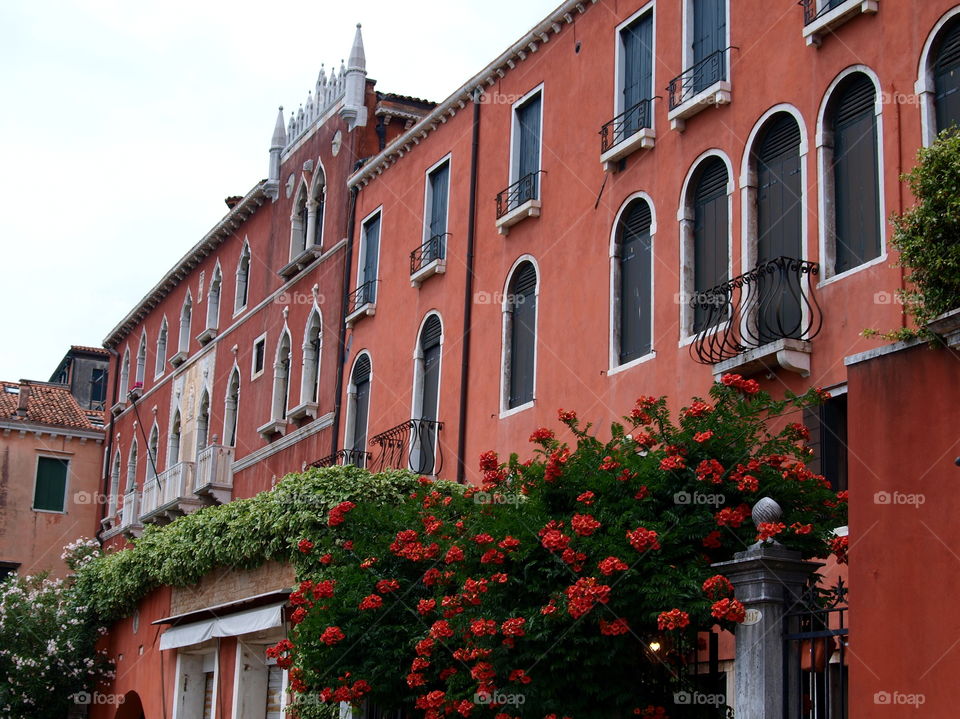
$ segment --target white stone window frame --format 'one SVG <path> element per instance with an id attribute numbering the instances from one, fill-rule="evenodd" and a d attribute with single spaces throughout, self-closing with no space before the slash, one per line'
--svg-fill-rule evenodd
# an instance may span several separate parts
<path id="1" fill-rule="evenodd" d="M 924 147 L 929 147 L 937 137 L 937 122 L 936 118 L 934 68 L 936 58 L 933 54 L 933 49 L 941 39 L 947 25 L 960 16 L 960 6 L 959 4 L 942 15 L 933 27 L 927 36 L 919 60 L 918 75 L 915 87 L 915 94 L 917 94 L 921 115 L 922 143 Z"/>
<path id="2" fill-rule="evenodd" d="M 671 128 L 683 132 L 686 120 L 711 105 L 728 104 L 732 98 L 732 66 L 730 49 L 732 44 L 731 0 L 725 0 L 726 23 L 724 56 L 726 80 L 717 81 L 682 103 L 672 110 L 668 110 L 668 118 L 671 122 Z M 693 14 L 694 0 L 682 0 L 682 40 L 681 44 L 682 74 L 692 69 L 694 65 L 693 58 L 694 27 Z M 712 96 L 718 101 L 709 103 L 704 100 Z M 700 107 L 696 111 L 690 112 L 694 107 Z"/>
<path id="3" fill-rule="evenodd" d="M 250 381 L 255 380 L 264 374 L 266 366 L 266 345 L 268 333 L 264 332 L 255 339 L 251 345 L 251 366 Z M 257 347 L 259 344 L 263 344 L 263 363 L 258 371 L 256 365 Z"/>
<path id="4" fill-rule="evenodd" d="M 536 403 L 536 398 L 540 335 L 539 319 L 541 314 L 540 297 L 543 278 L 539 264 L 532 254 L 523 254 L 516 259 L 507 274 L 502 293 L 501 308 L 502 322 L 500 376 L 500 406 L 499 419 L 503 419 L 534 407 Z M 527 260 L 533 265 L 537 279 L 534 294 L 536 305 L 534 325 L 534 352 L 532 391 L 532 400 L 513 408 L 509 408 L 510 383 L 511 379 L 510 368 L 512 348 L 511 338 L 512 328 L 510 307 L 511 303 L 510 287 L 517 268 Z"/>
<path id="5" fill-rule="evenodd" d="M 442 258 L 435 258 L 425 265 L 411 272 L 411 283 L 418 288 L 424 279 L 435 274 L 441 274 L 445 272 L 447 252 L 447 239 L 450 221 L 450 202 L 452 179 L 452 152 L 449 152 L 425 170 L 424 175 L 424 191 L 423 216 L 421 240 L 421 247 L 432 238 L 430 224 L 433 206 L 433 194 L 431 190 L 431 175 L 446 164 L 448 176 L 445 201 L 446 207 L 446 225 L 443 229 L 443 241 L 444 250 Z"/>
<path id="6" fill-rule="evenodd" d="M 252 253 L 248 237 L 245 236 L 238 258 L 235 273 L 235 289 L 233 318 L 235 318 L 244 312 L 249 307 L 250 291 L 250 277 L 252 269 Z M 246 270 L 244 274 L 243 285 L 244 289 L 243 296 L 243 303 L 240 302 L 241 296 L 240 290 L 241 284 L 241 274 L 243 270 L 244 260 L 246 260 Z"/>
<path id="7" fill-rule="evenodd" d="M 438 378 L 437 409 L 438 419 L 441 400 L 443 373 L 443 348 L 446 337 L 445 323 L 439 310 L 434 308 L 428 311 L 422 319 L 417 331 L 413 354 L 413 376 L 411 406 L 411 419 L 417 419 L 422 418 L 423 407 L 422 402 L 422 395 L 425 376 L 424 357 L 421 340 L 423 331 L 428 320 L 435 316 L 440 323 L 441 328 L 440 343 L 440 364 L 437 371 Z M 409 454 L 411 458 L 419 449 L 419 438 L 416 432 L 411 432 Z M 434 439 L 433 456 L 436 457 L 437 447 L 439 443 L 439 432 L 434 432 Z"/>
<path id="8" fill-rule="evenodd" d="M 354 381 L 354 375 L 357 364 L 362 356 L 367 356 L 370 367 L 368 383 L 370 387 L 368 398 L 367 419 L 365 435 L 369 444 L 369 428 L 371 413 L 370 409 L 373 397 L 373 391 L 374 365 L 372 359 L 372 353 L 366 349 L 362 349 L 355 357 L 348 376 L 344 434 L 344 441 L 343 448 L 351 451 L 356 435 L 354 426 L 356 413 L 357 391 Z"/>
<path id="9" fill-rule="evenodd" d="M 695 190 L 692 181 L 703 163 L 711 157 L 717 157 L 726 165 L 728 176 L 727 190 L 728 210 L 728 264 L 727 273 L 728 279 L 733 278 L 734 220 L 734 198 L 736 190 L 735 175 L 732 162 L 726 152 L 717 148 L 711 148 L 697 157 L 690 166 L 682 186 L 677 215 L 679 230 L 680 261 L 679 290 L 675 298 L 679 311 L 679 335 L 678 347 L 685 347 L 694 341 L 699 333 L 693 332 L 694 320 L 694 310 L 690 304 L 695 288 L 694 262 L 695 250 L 694 222 L 695 206 L 693 194 Z M 709 332 L 715 332 L 726 325 L 720 323 Z"/>
<path id="10" fill-rule="evenodd" d="M 162 377 L 166 371 L 167 355 L 169 348 L 169 326 L 166 314 L 162 318 L 160 329 L 157 336 L 155 366 L 154 379 L 155 381 Z"/>
<path id="11" fill-rule="evenodd" d="M 69 505 L 68 501 L 70 494 L 72 454 L 57 454 L 50 452 L 40 452 L 36 453 L 34 465 L 32 492 L 30 497 L 31 501 L 31 511 L 39 513 L 65 515 L 69 513 Z M 39 476 L 39 466 L 41 458 L 53 459 L 66 462 L 66 474 L 64 486 L 64 494 L 62 502 L 62 510 L 39 509 L 33 506 L 34 501 L 36 497 L 36 487 Z"/>
<path id="12" fill-rule="evenodd" d="M 181 649 L 177 652 L 172 713 L 172 719 L 194 719 L 202 714 L 205 696 L 205 683 L 200 681 L 189 682 L 189 676 L 203 676 L 212 662 L 213 680 L 213 692 L 211 706 L 212 715 L 219 716 L 217 709 L 219 702 L 220 664 L 216 644 L 202 649 Z M 197 690 L 192 687 L 199 687 L 199 694 L 192 694 Z M 195 713 L 198 705 L 201 713 Z M 199 695 L 199 705 L 195 700 Z M 189 702 L 190 706 L 184 706 Z"/>
<path id="13" fill-rule="evenodd" d="M 224 414 L 222 440 L 225 446 L 235 446 L 227 444 L 232 432 L 237 438 L 239 426 L 239 403 L 241 391 L 242 377 L 238 364 L 235 360 L 233 365 L 227 376 L 227 386 L 224 398 Z M 231 395 L 231 387 L 234 377 L 236 377 L 237 390 L 235 400 Z M 230 423 L 231 419 L 234 425 L 231 432 Z M 230 407 L 232 401 L 234 406 Z"/>
<path id="14" fill-rule="evenodd" d="M 650 361 L 656 357 L 655 342 L 655 311 L 656 265 L 655 258 L 657 223 L 656 212 L 652 197 L 644 191 L 638 191 L 627 196 L 616 213 L 611 231 L 609 247 L 610 273 L 609 337 L 608 347 L 609 351 L 607 376 L 614 375 Z M 651 285 L 650 289 L 651 309 L 650 323 L 651 337 L 651 351 L 626 363 L 620 363 L 621 333 L 620 319 L 621 299 L 620 291 L 621 279 L 620 260 L 617 256 L 617 247 L 620 224 L 626 209 L 636 200 L 646 201 L 651 213 L 650 237 L 651 249 Z"/>
<path id="15" fill-rule="evenodd" d="M 887 261 L 888 257 L 884 162 L 883 106 L 883 96 L 879 78 L 873 70 L 865 65 L 858 64 L 847 67 L 836 76 L 824 93 L 818 113 L 816 136 L 818 171 L 818 249 L 820 261 L 820 279 L 817 284 L 818 289 Z M 879 225 L 881 229 L 880 255 L 874 259 L 840 273 L 833 272 L 836 255 L 835 242 L 835 185 L 831 166 L 833 161 L 833 138 L 829 127 L 831 119 L 827 115 L 838 86 L 847 78 L 854 73 L 865 74 L 875 87 L 875 114 L 877 126 L 877 165 L 879 197 Z"/>

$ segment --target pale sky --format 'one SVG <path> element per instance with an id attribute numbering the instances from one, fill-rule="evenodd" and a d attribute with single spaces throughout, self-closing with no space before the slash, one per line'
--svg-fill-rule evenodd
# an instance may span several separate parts
<path id="1" fill-rule="evenodd" d="M 377 89 L 441 101 L 555 8 L 560 0 L 437 0 L 267 3 L 242 0 L 166 0 L 162 3 L 121 0 L 0 0 L 0 273 L 0 380 L 48 379 L 70 344 L 99 346 L 104 337 L 182 255 L 223 217 L 225 196 L 244 194 L 267 173 L 269 145 L 278 105 L 296 109 L 313 87 L 322 62 L 330 70 L 348 56 L 357 21 L 363 24 L 368 76 L 377 80 Z"/>

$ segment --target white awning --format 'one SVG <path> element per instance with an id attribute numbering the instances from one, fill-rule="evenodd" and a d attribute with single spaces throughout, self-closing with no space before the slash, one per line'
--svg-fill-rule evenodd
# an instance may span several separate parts
<path id="1" fill-rule="evenodd" d="M 282 611 L 285 603 L 277 604 L 169 628 L 160 636 L 160 649 L 165 650 L 198 644 L 214 637 L 232 637 L 282 626 Z"/>

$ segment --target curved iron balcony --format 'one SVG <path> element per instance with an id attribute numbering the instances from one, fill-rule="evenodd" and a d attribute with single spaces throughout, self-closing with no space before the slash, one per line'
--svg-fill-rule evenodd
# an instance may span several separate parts
<path id="1" fill-rule="evenodd" d="M 651 125 L 651 99 L 644 99 L 603 125 L 599 133 L 601 137 L 601 153 L 605 153 L 624 140 L 632 136 L 643 129 L 649 129 Z"/>
<path id="2" fill-rule="evenodd" d="M 372 464 L 373 471 L 380 471 L 387 468 L 408 469 L 422 475 L 438 475 L 443 466 L 441 446 L 438 440 L 438 434 L 443 428 L 443 423 L 425 419 L 411 419 L 371 438 L 371 444 L 378 446 L 377 454 Z"/>
<path id="3" fill-rule="evenodd" d="M 667 88 L 669 95 L 669 109 L 673 110 L 695 97 L 699 93 L 709 88 L 716 83 L 727 80 L 727 69 L 726 54 L 731 48 L 716 51 L 671 80 Z"/>
<path id="4" fill-rule="evenodd" d="M 787 257 L 779 257 L 759 264 L 750 271 L 706 291 L 698 293 L 689 301 L 694 313 L 696 336 L 690 347 L 692 358 L 703 364 L 715 364 L 751 350 L 785 339 L 809 341 L 818 334 L 822 326 L 822 311 L 813 293 L 814 279 L 819 273 L 819 264 Z"/>
<path id="5" fill-rule="evenodd" d="M 528 174 L 518 180 L 499 193 L 496 198 L 497 218 L 498 220 L 509 212 L 519 207 L 529 200 L 539 200 L 539 177 L 544 171 L 540 170 Z"/>
<path id="6" fill-rule="evenodd" d="M 368 465 L 371 454 L 364 451 L 349 449 L 342 449 L 334 453 L 309 464 L 309 466 L 318 468 L 338 465 L 342 466 L 349 465 L 364 468 Z"/>
<path id="7" fill-rule="evenodd" d="M 416 249 L 410 253 L 410 275 L 414 274 L 435 260 L 440 260 L 445 259 L 446 239 L 450 233 L 442 233 L 431 237 Z"/>

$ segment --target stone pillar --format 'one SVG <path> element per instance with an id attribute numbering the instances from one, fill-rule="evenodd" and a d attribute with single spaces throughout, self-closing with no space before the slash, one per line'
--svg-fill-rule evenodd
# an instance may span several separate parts
<path id="1" fill-rule="evenodd" d="M 800 596 L 810 575 L 823 564 L 802 560 L 799 552 L 789 550 L 776 543 L 758 544 L 734 555 L 734 560 L 713 564 L 713 568 L 728 578 L 734 586 L 736 597 L 747 609 L 747 620 L 736 628 L 735 673 L 735 710 L 737 719 L 784 719 L 785 677 L 799 677 L 799 665 L 795 659 L 785 668 L 783 616 L 794 600 Z"/>

